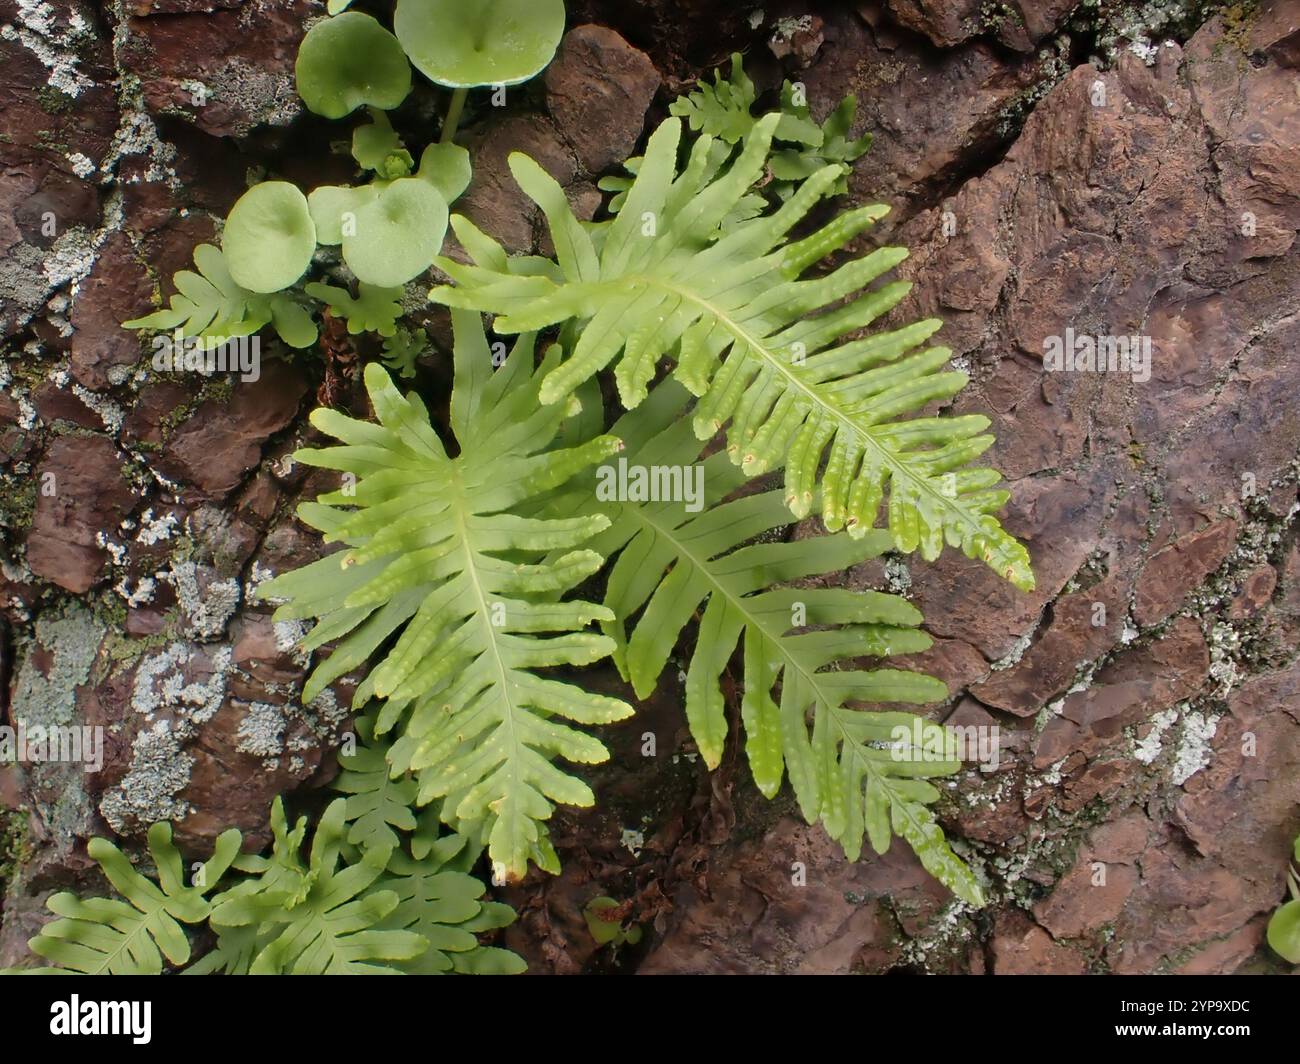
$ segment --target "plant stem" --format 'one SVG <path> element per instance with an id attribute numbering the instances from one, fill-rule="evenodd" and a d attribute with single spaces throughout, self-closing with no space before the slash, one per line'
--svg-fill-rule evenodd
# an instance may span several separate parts
<path id="1" fill-rule="evenodd" d="M 442 134 L 440 140 L 444 144 L 452 142 L 458 128 L 469 90 L 465 88 L 458 88 L 454 91 L 444 123 Z"/>

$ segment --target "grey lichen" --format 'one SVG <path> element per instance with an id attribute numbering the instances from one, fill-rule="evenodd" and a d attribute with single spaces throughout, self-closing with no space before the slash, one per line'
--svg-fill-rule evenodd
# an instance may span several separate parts
<path id="1" fill-rule="evenodd" d="M 219 639 L 224 633 L 227 625 L 240 604 L 242 593 L 241 583 L 237 578 L 211 579 L 192 561 L 178 561 L 173 558 L 167 580 L 173 585 L 181 612 L 186 622 L 188 635 L 201 640 Z"/>
<path id="2" fill-rule="evenodd" d="M 36 620 L 34 641 L 23 658 L 16 677 L 12 702 L 12 717 L 28 726 L 68 725 L 74 721 L 76 714 L 76 688 L 89 679 L 104 632 L 90 611 L 81 605 L 72 604 L 63 613 L 42 615 Z M 39 648 L 47 652 L 39 656 L 34 652 Z"/>
<path id="3" fill-rule="evenodd" d="M 189 804 L 176 796 L 188 785 L 195 758 L 184 751 L 181 739 L 172 728 L 168 720 L 158 720 L 149 728 L 137 734 L 133 742 L 130 768 L 120 784 L 101 799 L 99 808 L 106 821 L 120 834 L 127 834 L 158 821 L 184 818 L 190 810 Z"/>
<path id="4" fill-rule="evenodd" d="M 146 722 L 133 740 L 130 765 L 124 778 L 100 799 L 100 812 L 116 832 L 127 834 L 157 821 L 183 818 L 191 809 L 179 796 L 188 784 L 196 759 L 183 748 L 222 707 L 232 666 L 232 650 L 226 645 L 211 650 L 177 641 L 141 659 L 136 669 L 130 708 Z"/>
<path id="5" fill-rule="evenodd" d="M 269 758 L 278 757 L 284 750 L 284 733 L 288 724 L 283 706 L 258 701 L 250 705 L 236 732 L 237 750 L 255 756 Z"/>

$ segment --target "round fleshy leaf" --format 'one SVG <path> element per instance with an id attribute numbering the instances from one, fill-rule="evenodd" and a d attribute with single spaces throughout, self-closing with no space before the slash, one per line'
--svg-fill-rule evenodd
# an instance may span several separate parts
<path id="1" fill-rule="evenodd" d="M 355 234 L 344 231 L 342 239 L 343 258 L 358 279 L 372 285 L 389 288 L 404 284 L 427 269 L 441 249 L 448 222 L 448 207 L 443 197 L 431 183 L 419 178 L 404 178 L 390 183 L 372 200 L 357 209 Z"/>
<path id="2" fill-rule="evenodd" d="M 315 24 L 301 42 L 295 68 L 298 92 L 309 110 L 328 118 L 341 118 L 365 104 L 384 109 L 394 108 L 404 100 L 411 87 L 411 71 L 402 47 L 394 36 L 371 16 L 358 12 L 348 11 Z"/>
<path id="3" fill-rule="evenodd" d="M 273 327 L 284 342 L 291 347 L 300 349 L 308 347 L 316 342 L 318 335 L 317 327 L 310 314 L 289 295 L 277 295 L 272 300 L 270 306 Z"/>
<path id="4" fill-rule="evenodd" d="M 307 269 L 316 247 L 316 233 L 306 198 L 295 185 L 281 181 L 270 181 L 259 184 L 248 190 L 232 208 L 222 236 L 222 247 L 231 276 L 236 283 L 251 292 L 266 293 L 280 291 L 297 281 Z"/>
<path id="5" fill-rule="evenodd" d="M 1292 900 L 1287 902 L 1274 912 L 1267 927 L 1266 936 L 1271 948 L 1290 963 L 1300 965 L 1300 900 Z"/>
<path id="6" fill-rule="evenodd" d="M 321 186 L 311 192 L 308 198 L 309 209 L 316 229 L 317 242 L 324 246 L 334 246 L 342 243 L 344 230 L 355 230 L 357 211 L 364 205 L 377 197 L 378 191 L 370 185 L 356 187 L 338 186 Z"/>
<path id="7" fill-rule="evenodd" d="M 381 179 L 393 179 L 409 176 L 414 168 L 414 161 L 388 119 L 385 111 L 370 107 L 371 124 L 359 126 L 353 133 L 352 144 L 352 155 L 362 168 L 374 171 Z"/>
<path id="8" fill-rule="evenodd" d="M 452 203 L 467 189 L 472 179 L 472 165 L 469 152 L 464 148 L 453 143 L 435 143 L 428 145 L 421 156 L 417 176 L 433 184 L 442 195 L 448 204 Z"/>
<path id="9" fill-rule="evenodd" d="M 398 0 L 394 18 L 394 30 L 412 63 L 431 80 L 452 88 L 515 84 L 526 81 L 544 69 L 552 59 L 565 29 L 564 0 Z"/>

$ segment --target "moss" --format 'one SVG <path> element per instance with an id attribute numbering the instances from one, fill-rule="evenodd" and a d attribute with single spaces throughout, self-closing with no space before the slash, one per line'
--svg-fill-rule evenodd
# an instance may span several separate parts
<path id="1" fill-rule="evenodd" d="M 1221 55 L 1226 48 L 1231 47 L 1244 56 L 1248 52 L 1250 26 L 1259 12 L 1258 0 L 1238 0 L 1238 2 L 1221 4 L 1218 11 L 1224 26 L 1223 39 L 1215 45 L 1214 55 Z"/>
<path id="2" fill-rule="evenodd" d="M 29 528 L 32 523 L 38 495 L 38 479 L 33 476 L 6 476 L 0 480 L 4 487 L 0 491 L 0 527 L 6 531 L 6 535 Z"/>
<path id="3" fill-rule="evenodd" d="M 75 103 L 74 99 L 53 86 L 48 84 L 41 87 L 37 92 L 37 100 L 42 109 L 51 115 L 63 115 L 72 111 Z"/>
<path id="4" fill-rule="evenodd" d="M 1019 10 L 998 0 L 986 0 L 981 6 L 978 18 L 978 24 L 982 29 L 991 30 L 996 30 L 1007 24 L 1014 26 L 1024 26 L 1024 20 Z"/>
<path id="5" fill-rule="evenodd" d="M 8 883 L 25 863 L 31 859 L 32 850 L 28 813 L 21 810 L 0 811 L 0 896 L 6 891 Z"/>

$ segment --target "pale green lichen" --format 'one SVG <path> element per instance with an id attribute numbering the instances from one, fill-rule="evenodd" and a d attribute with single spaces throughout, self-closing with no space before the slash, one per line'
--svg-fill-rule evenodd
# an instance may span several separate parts
<path id="1" fill-rule="evenodd" d="M 191 811 L 190 804 L 176 797 L 188 784 L 195 759 L 183 749 L 182 741 L 172 728 L 169 720 L 158 720 L 150 727 L 138 733 L 133 741 L 130 768 L 118 786 L 103 796 L 99 805 L 100 812 L 117 834 L 129 834 L 158 821 L 181 819 Z"/>
<path id="2" fill-rule="evenodd" d="M 35 624 L 35 638 L 28 647 L 17 672 L 11 708 L 13 719 L 30 727 L 36 725 L 47 727 L 68 725 L 76 721 L 76 688 L 88 681 L 105 630 L 84 606 L 72 604 L 61 613 L 40 615 Z M 35 652 L 38 647 L 47 652 L 40 660 Z"/>

